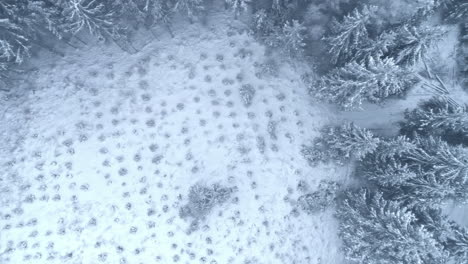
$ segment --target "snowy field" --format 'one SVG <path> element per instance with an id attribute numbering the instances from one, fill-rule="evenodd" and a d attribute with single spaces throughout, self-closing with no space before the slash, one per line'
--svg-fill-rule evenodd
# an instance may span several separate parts
<path id="1" fill-rule="evenodd" d="M 265 56 L 265 49 L 246 33 L 241 22 L 218 16 L 204 25 L 184 23 L 174 26 L 174 39 L 166 32 L 131 56 L 111 44 L 67 50 L 65 58 L 43 54 L 40 61 L 30 61 L 32 70 L 23 84 L 27 94 L 2 98 L 0 105 L 2 111 L 0 132 L 4 143 L 1 147 L 2 177 L 0 183 L 0 263 L 252 263 L 344 263 L 332 210 L 310 215 L 298 210 L 294 201 L 307 190 L 314 191 L 322 179 L 347 181 L 348 169 L 329 166 L 310 167 L 300 154 L 301 145 L 309 142 L 323 125 L 335 120 L 334 110 L 311 102 L 301 78 L 308 68 L 300 63 L 291 64 L 275 54 Z M 190 187 L 196 184 L 210 185 L 215 184 L 231 188 L 232 193 L 227 201 L 217 206 L 194 227 L 190 218 L 180 218 L 179 211 L 186 204 Z"/>

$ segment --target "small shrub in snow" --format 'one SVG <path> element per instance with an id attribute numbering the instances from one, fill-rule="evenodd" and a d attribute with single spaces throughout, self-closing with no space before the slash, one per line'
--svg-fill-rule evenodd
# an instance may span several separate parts
<path id="1" fill-rule="evenodd" d="M 265 60 L 265 62 L 261 63 L 258 67 L 256 75 L 258 75 L 259 78 L 266 76 L 270 76 L 274 77 L 278 75 L 279 70 L 279 66 L 276 60 L 270 58 L 270 59 Z"/>
<path id="2" fill-rule="evenodd" d="M 268 123 L 267 130 L 269 135 L 272 140 L 276 140 L 277 138 L 277 134 L 276 130 L 277 126 L 277 122 L 273 121 L 269 121 Z"/>
<path id="3" fill-rule="evenodd" d="M 259 152 L 263 154 L 265 151 L 266 145 L 264 137 L 260 136 L 259 135 L 256 139 L 256 144 L 259 151 Z"/>
<path id="4" fill-rule="evenodd" d="M 247 107 L 251 105 L 252 103 L 253 98 L 255 94 L 255 90 L 252 85 L 248 84 L 244 84 L 240 89 L 240 94 L 243 104 Z"/>
<path id="5" fill-rule="evenodd" d="M 188 203 L 179 210 L 179 216 L 184 219 L 191 218 L 197 221 L 202 219 L 206 217 L 212 210 L 216 206 L 226 202 L 234 191 L 233 188 L 224 187 L 218 184 L 214 184 L 210 186 L 205 186 L 200 184 L 196 184 L 191 187 L 188 196 Z"/>
<path id="6" fill-rule="evenodd" d="M 336 196 L 340 186 L 338 183 L 331 181 L 322 181 L 319 186 L 318 190 L 314 192 L 300 196 L 298 199 L 298 204 L 300 208 L 310 214 L 319 212 L 324 210 L 335 202 Z"/>

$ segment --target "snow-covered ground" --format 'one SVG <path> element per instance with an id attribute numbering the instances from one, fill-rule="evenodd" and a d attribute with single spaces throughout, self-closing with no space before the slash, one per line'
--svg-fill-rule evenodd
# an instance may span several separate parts
<path id="1" fill-rule="evenodd" d="M 265 49 L 243 30 L 243 23 L 218 14 L 216 19 L 208 19 L 206 25 L 181 23 L 174 27 L 174 39 L 166 32 L 131 56 L 112 45 L 89 46 L 67 51 L 64 58 L 42 56 L 30 64 L 36 68 L 18 89 L 19 96 L 2 97 L 0 123 L 2 169 L 0 173 L 0 263 L 318 263 L 344 263 L 332 210 L 311 215 L 295 211 L 294 201 L 303 193 L 298 188 L 299 181 L 305 181 L 312 192 L 322 179 L 345 181 L 348 173 L 346 169 L 329 166 L 310 168 L 300 154 L 301 145 L 309 142 L 322 126 L 336 119 L 334 110 L 311 101 L 300 77 L 308 68 L 300 63 L 290 64 L 277 55 L 265 56 Z M 195 232 L 187 233 L 190 222 L 179 218 L 179 209 L 186 203 L 189 188 L 196 183 L 207 184 L 217 183 L 237 189 L 228 202 L 216 207 Z M 251 105 L 246 105 L 241 96 L 241 89 L 255 89 Z M 279 65 L 277 74 L 271 65 Z"/>

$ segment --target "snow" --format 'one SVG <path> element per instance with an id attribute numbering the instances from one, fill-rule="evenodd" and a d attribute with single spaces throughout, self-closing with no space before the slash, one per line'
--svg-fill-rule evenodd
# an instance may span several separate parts
<path id="1" fill-rule="evenodd" d="M 312 103 L 300 76 L 309 70 L 305 64 L 289 62 L 278 55 L 266 56 L 264 47 L 256 42 L 246 31 L 242 22 L 217 13 L 205 26 L 180 21 L 173 29 L 175 37 L 161 33 L 156 40 L 140 45 L 138 53 L 128 54 L 113 45 L 90 45 L 77 50 L 67 50 L 63 59 L 44 54 L 30 63 L 33 70 L 16 92 L 2 99 L 0 162 L 4 164 L 0 179 L 0 263 L 320 263 L 343 263 L 333 210 L 311 215 L 295 211 L 295 200 L 304 193 L 296 188 L 300 180 L 305 181 L 312 192 L 322 179 L 347 182 L 349 172 L 344 168 L 327 165 L 311 168 L 300 154 L 301 145 L 310 142 L 322 126 L 337 119 L 335 110 L 318 102 Z M 229 201 L 216 207 L 195 232 L 187 233 L 190 222 L 179 218 L 179 209 L 185 204 L 190 187 L 196 183 L 209 184 L 216 183 L 237 189 Z M 277 75 L 260 74 L 260 65 L 273 59 L 280 65 Z M 251 105 L 245 105 L 240 93 L 241 85 L 251 85 L 255 90 Z"/>

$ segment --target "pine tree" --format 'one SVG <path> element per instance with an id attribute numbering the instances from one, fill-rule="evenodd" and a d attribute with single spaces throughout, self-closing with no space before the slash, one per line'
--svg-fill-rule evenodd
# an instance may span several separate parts
<path id="1" fill-rule="evenodd" d="M 446 19 L 458 22 L 462 22 L 467 20 L 468 14 L 468 4 L 466 1 L 454 0 L 448 0 L 444 1 L 445 2 L 446 14 Z"/>
<path id="2" fill-rule="evenodd" d="M 390 51 L 395 45 L 396 37 L 395 33 L 390 31 L 391 32 L 384 32 L 375 39 L 369 39 L 363 43 L 363 46 L 357 50 L 355 54 L 351 60 L 357 62 L 361 64 L 367 64 L 372 60 L 376 61 L 380 60 L 384 58 L 388 55 Z"/>
<path id="3" fill-rule="evenodd" d="M 397 187 L 402 185 L 409 180 L 414 178 L 418 176 L 413 170 L 411 170 L 408 164 L 401 161 L 399 159 L 391 158 L 384 160 L 377 159 L 375 155 L 368 155 L 359 165 L 358 175 L 382 187 L 388 188 L 389 187 Z"/>
<path id="4" fill-rule="evenodd" d="M 405 112 L 405 119 L 400 123 L 401 133 L 411 137 L 416 133 L 422 136 L 432 135 L 435 136 L 439 136 L 446 141 L 452 144 L 463 144 L 468 145 L 468 105 L 460 105 L 449 99 L 439 97 L 435 97 L 420 104 L 418 107 L 411 111 L 407 110 Z"/>
<path id="5" fill-rule="evenodd" d="M 468 257 L 468 231 L 467 229 L 456 224 L 452 222 L 451 225 L 451 231 L 447 237 L 445 244 L 446 247 L 453 257 L 455 263 L 460 264 L 467 263 Z"/>
<path id="6" fill-rule="evenodd" d="M 450 200 L 454 200 L 458 202 L 463 202 L 467 200 L 468 196 L 467 192 L 468 190 L 468 184 L 454 184 L 449 180 L 447 180 L 434 172 L 431 171 L 427 172 L 420 172 L 417 176 L 412 178 L 395 188 L 383 189 L 390 199 L 399 201 L 410 207 L 418 206 L 425 207 L 437 204 L 443 204 Z"/>
<path id="7" fill-rule="evenodd" d="M 203 0 L 170 0 L 173 1 L 173 10 L 181 13 L 187 15 L 187 17 L 191 20 L 195 18 L 199 12 L 203 10 L 204 9 L 203 4 Z"/>
<path id="8" fill-rule="evenodd" d="M 315 140 L 314 145 L 309 147 L 305 146 L 303 147 L 302 152 L 303 156 L 313 165 L 321 161 L 327 161 L 332 160 L 340 162 L 344 162 L 350 159 L 362 159 L 365 155 L 374 151 L 377 147 L 380 140 L 373 135 L 369 130 L 361 128 L 351 123 L 346 123 L 337 127 L 329 127 L 324 129 L 321 136 Z"/>
<path id="9" fill-rule="evenodd" d="M 64 28 L 63 26 L 64 22 L 63 11 L 60 5 L 53 2 L 55 1 L 37 0 L 26 0 L 27 4 L 23 8 L 21 23 L 22 22 L 23 26 L 29 29 L 30 35 L 35 35 L 43 33 L 44 29 L 47 30 L 60 40 L 64 37 Z M 35 38 L 41 38 L 39 36 Z"/>
<path id="10" fill-rule="evenodd" d="M 449 252 L 449 256 L 452 261 L 451 263 L 460 264 L 464 264 L 468 259 L 468 230 L 454 222 L 449 220 L 447 216 L 443 214 L 441 208 L 433 207 L 424 208 L 416 207 L 414 211 L 419 223 L 425 226 L 427 230 L 431 232 L 436 240 L 440 243 L 447 252 Z"/>
<path id="11" fill-rule="evenodd" d="M 312 91 L 316 97 L 326 99 L 332 103 L 336 103 L 346 109 L 358 107 L 365 101 L 377 103 L 382 101 L 389 96 L 400 95 L 413 86 L 417 81 L 417 79 L 412 71 L 401 68 L 395 64 L 393 60 L 389 59 L 381 60 L 375 60 L 371 58 L 367 66 L 353 62 L 346 64 L 344 67 L 336 69 L 318 81 Z"/>
<path id="12" fill-rule="evenodd" d="M 446 31 L 439 27 L 419 26 L 416 27 L 404 25 L 399 31 L 398 29 L 396 38 L 397 40 L 396 46 L 393 52 L 393 56 L 397 64 L 404 65 L 414 65 L 425 59 L 430 48 L 445 36 Z"/>
<path id="13" fill-rule="evenodd" d="M 305 36 L 304 35 L 306 28 L 300 23 L 296 20 L 292 20 L 292 22 L 287 22 L 283 27 L 281 32 L 276 35 L 276 40 L 280 48 L 287 54 L 291 57 L 299 55 L 303 50 L 306 45 L 304 41 Z"/>
<path id="14" fill-rule="evenodd" d="M 117 22 L 116 13 L 112 6 L 105 1 L 91 0 L 67 0 L 63 4 L 63 14 L 66 20 L 66 31 L 67 31 L 73 34 L 77 34 L 83 30 L 87 30 L 90 33 L 103 39 L 118 37 L 120 29 Z"/>
<path id="15" fill-rule="evenodd" d="M 372 182 L 378 186 L 386 188 L 399 186 L 418 175 L 416 172 L 411 169 L 410 164 L 404 157 L 411 151 L 417 148 L 416 144 L 405 137 L 400 136 L 393 139 L 382 139 L 375 151 L 366 155 L 358 165 L 357 174 L 361 177 Z"/>
<path id="16" fill-rule="evenodd" d="M 358 191 L 352 191 L 345 193 L 344 199 L 338 208 L 337 215 L 340 221 L 340 235 L 343 241 L 345 253 L 347 258 L 357 263 L 376 264 L 387 264 L 402 263 L 406 264 L 419 263 L 447 263 L 447 254 L 433 236 L 423 225 L 419 225 L 415 216 L 408 208 L 403 207 L 400 203 L 392 201 L 385 200 L 380 192 L 372 192 L 366 189 L 362 189 Z"/>
<path id="17" fill-rule="evenodd" d="M 256 12 L 255 13 L 253 18 L 254 22 L 253 23 L 253 27 L 255 32 L 260 38 L 264 38 L 275 32 L 276 29 L 274 20 L 273 19 L 265 9 L 261 9 Z"/>
<path id="18" fill-rule="evenodd" d="M 427 138 L 418 138 L 412 142 L 407 142 L 400 140 L 387 142 L 382 139 L 376 150 L 366 155 L 359 164 L 357 171 L 358 175 L 372 182 L 384 192 L 387 198 L 400 201 L 409 206 L 418 205 L 425 206 L 450 200 L 465 201 L 468 197 L 468 149 L 458 146 L 451 146 L 439 139 L 431 137 Z M 402 151 L 398 152 L 393 151 L 397 145 L 397 141 L 402 143 Z"/>
<path id="19" fill-rule="evenodd" d="M 25 57 L 29 56 L 29 52 L 31 47 L 30 38 L 25 30 L 18 21 L 20 18 L 18 14 L 18 10 L 14 3 L 4 2 L 0 2 L 0 58 L 1 62 L 6 63 L 12 62 L 15 63 L 21 63 Z"/>
<path id="20" fill-rule="evenodd" d="M 349 61 L 368 39 L 369 36 L 367 27 L 373 20 L 376 9 L 373 7 L 364 6 L 362 10 L 354 9 L 351 13 L 344 17 L 342 22 L 334 21 L 331 28 L 331 34 L 324 39 L 327 43 L 329 47 L 329 52 L 331 56 L 331 62 L 335 64 L 340 64 Z"/>
<path id="21" fill-rule="evenodd" d="M 225 0 L 225 2 L 229 7 L 233 9 L 236 17 L 241 13 L 245 11 L 248 7 L 248 6 L 251 2 L 251 0 Z"/>
<path id="22" fill-rule="evenodd" d="M 421 169 L 425 173 L 432 173 L 445 182 L 455 185 L 466 186 L 468 185 L 468 149 L 460 146 L 451 146 L 439 138 L 430 137 L 426 138 L 421 138 L 419 137 L 415 139 L 419 147 L 409 152 L 406 158 L 414 162 L 414 166 Z"/>
<path id="23" fill-rule="evenodd" d="M 119 16 L 124 18 L 130 21 L 134 21 L 144 24 L 146 28 L 149 28 L 158 22 L 169 23 L 170 16 L 172 3 L 169 2 L 169 0 L 115 0 L 113 5 L 119 9 Z"/>

